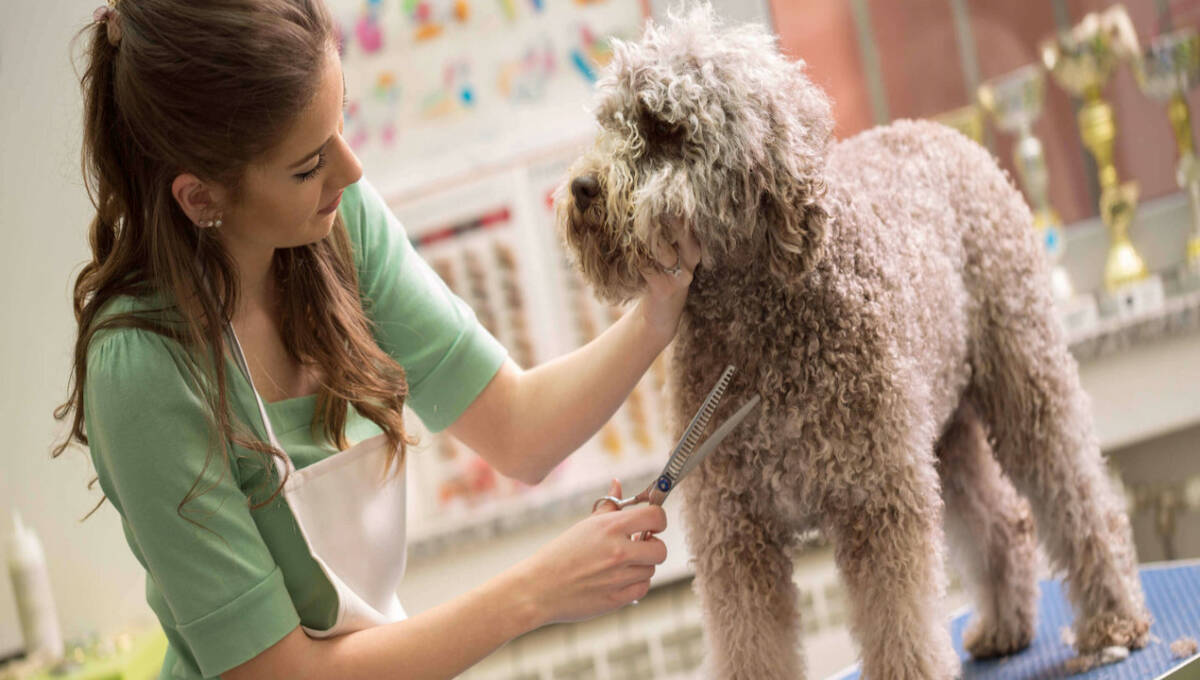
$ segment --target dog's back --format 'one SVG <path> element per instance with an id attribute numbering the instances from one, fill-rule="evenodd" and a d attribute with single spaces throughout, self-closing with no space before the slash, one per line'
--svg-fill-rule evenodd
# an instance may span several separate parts
<path id="1" fill-rule="evenodd" d="M 987 332 L 979 310 L 1016 278 L 1048 276 L 1025 201 L 987 150 L 950 128 L 933 122 L 904 120 L 871 129 L 832 146 L 826 174 L 832 211 L 828 255 L 831 267 L 845 276 L 861 278 L 889 319 L 889 328 L 901 353 L 917 363 L 921 374 L 933 377 L 930 385 L 933 410 L 943 423 L 951 415 L 968 380 L 972 333 Z"/>

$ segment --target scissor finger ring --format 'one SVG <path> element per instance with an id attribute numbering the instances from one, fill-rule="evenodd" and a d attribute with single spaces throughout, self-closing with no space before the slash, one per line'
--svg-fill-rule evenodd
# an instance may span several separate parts
<path id="1" fill-rule="evenodd" d="M 592 508 L 592 512 L 595 512 L 603 502 L 610 502 L 614 505 L 614 509 L 618 510 L 622 508 L 621 501 L 622 500 L 613 496 L 605 496 L 596 500 Z"/>

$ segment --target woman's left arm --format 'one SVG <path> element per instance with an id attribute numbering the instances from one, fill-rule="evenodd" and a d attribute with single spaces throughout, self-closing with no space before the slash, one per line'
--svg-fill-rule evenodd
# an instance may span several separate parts
<path id="1" fill-rule="evenodd" d="M 486 461 L 503 474 L 535 485 L 565 458 L 586 442 L 617 410 L 658 355 L 673 339 L 701 249 L 689 231 L 685 231 L 677 246 L 679 273 L 676 277 L 659 271 L 643 271 L 647 284 L 646 292 L 636 305 L 597 338 L 570 353 L 533 368 L 523 371 L 510 359 L 458 419 L 447 430 L 481 455 Z M 675 263 L 674 253 L 657 257 L 665 267 Z"/>

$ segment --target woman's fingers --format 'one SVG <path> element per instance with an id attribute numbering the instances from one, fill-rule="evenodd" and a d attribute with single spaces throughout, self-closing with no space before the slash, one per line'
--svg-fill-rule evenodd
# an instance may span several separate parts
<path id="1" fill-rule="evenodd" d="M 614 598 L 618 603 L 625 604 L 639 600 L 646 596 L 650 588 L 650 581 L 648 579 L 643 581 L 639 581 L 628 586 L 618 591 Z"/>
<path id="2" fill-rule="evenodd" d="M 666 216 L 662 218 L 665 229 L 665 239 L 655 239 L 651 244 L 651 253 L 661 270 L 671 270 L 676 267 L 691 274 L 700 260 L 701 250 L 689 223 L 685 222 L 681 216 Z"/>
<path id="3" fill-rule="evenodd" d="M 675 243 L 661 241 L 656 239 L 651 245 L 652 255 L 659 266 L 664 270 L 683 265 L 682 258 Z"/>
<path id="4" fill-rule="evenodd" d="M 653 533 L 659 533 L 667 528 L 667 520 L 665 512 L 661 506 L 648 504 L 643 505 L 639 504 L 626 508 L 615 521 L 614 528 L 624 535 L 631 535 L 645 531 Z"/>
<path id="5" fill-rule="evenodd" d="M 701 255 L 701 249 L 689 224 L 685 226 L 684 230 L 678 242 L 678 248 L 681 259 L 681 266 L 685 268 L 689 271 L 693 271 L 700 261 Z"/>
<path id="6" fill-rule="evenodd" d="M 654 566 L 642 565 L 632 565 L 619 572 L 614 580 L 616 589 L 620 590 L 634 584 L 649 581 L 653 576 L 655 572 Z"/>
<path id="7" fill-rule="evenodd" d="M 653 536 L 643 541 L 633 541 L 628 557 L 628 563 L 635 565 L 652 567 L 664 562 L 667 556 L 667 549 L 663 541 Z"/>

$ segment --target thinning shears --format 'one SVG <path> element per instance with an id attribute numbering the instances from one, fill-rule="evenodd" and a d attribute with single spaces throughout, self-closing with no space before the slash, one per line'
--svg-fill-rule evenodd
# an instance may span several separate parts
<path id="1" fill-rule="evenodd" d="M 645 490 L 634 496 L 623 499 L 612 496 L 601 497 L 593 505 L 593 513 L 603 502 L 612 502 L 618 510 L 637 503 L 645 502 L 661 506 L 669 494 L 689 472 L 699 465 L 747 416 L 760 401 L 760 395 L 756 394 L 720 425 L 706 441 L 697 449 L 700 438 L 723 396 L 736 369 L 731 365 L 726 367 L 722 375 L 707 396 L 674 448 L 662 472 Z M 644 532 L 635 538 L 646 539 L 648 532 Z"/>

